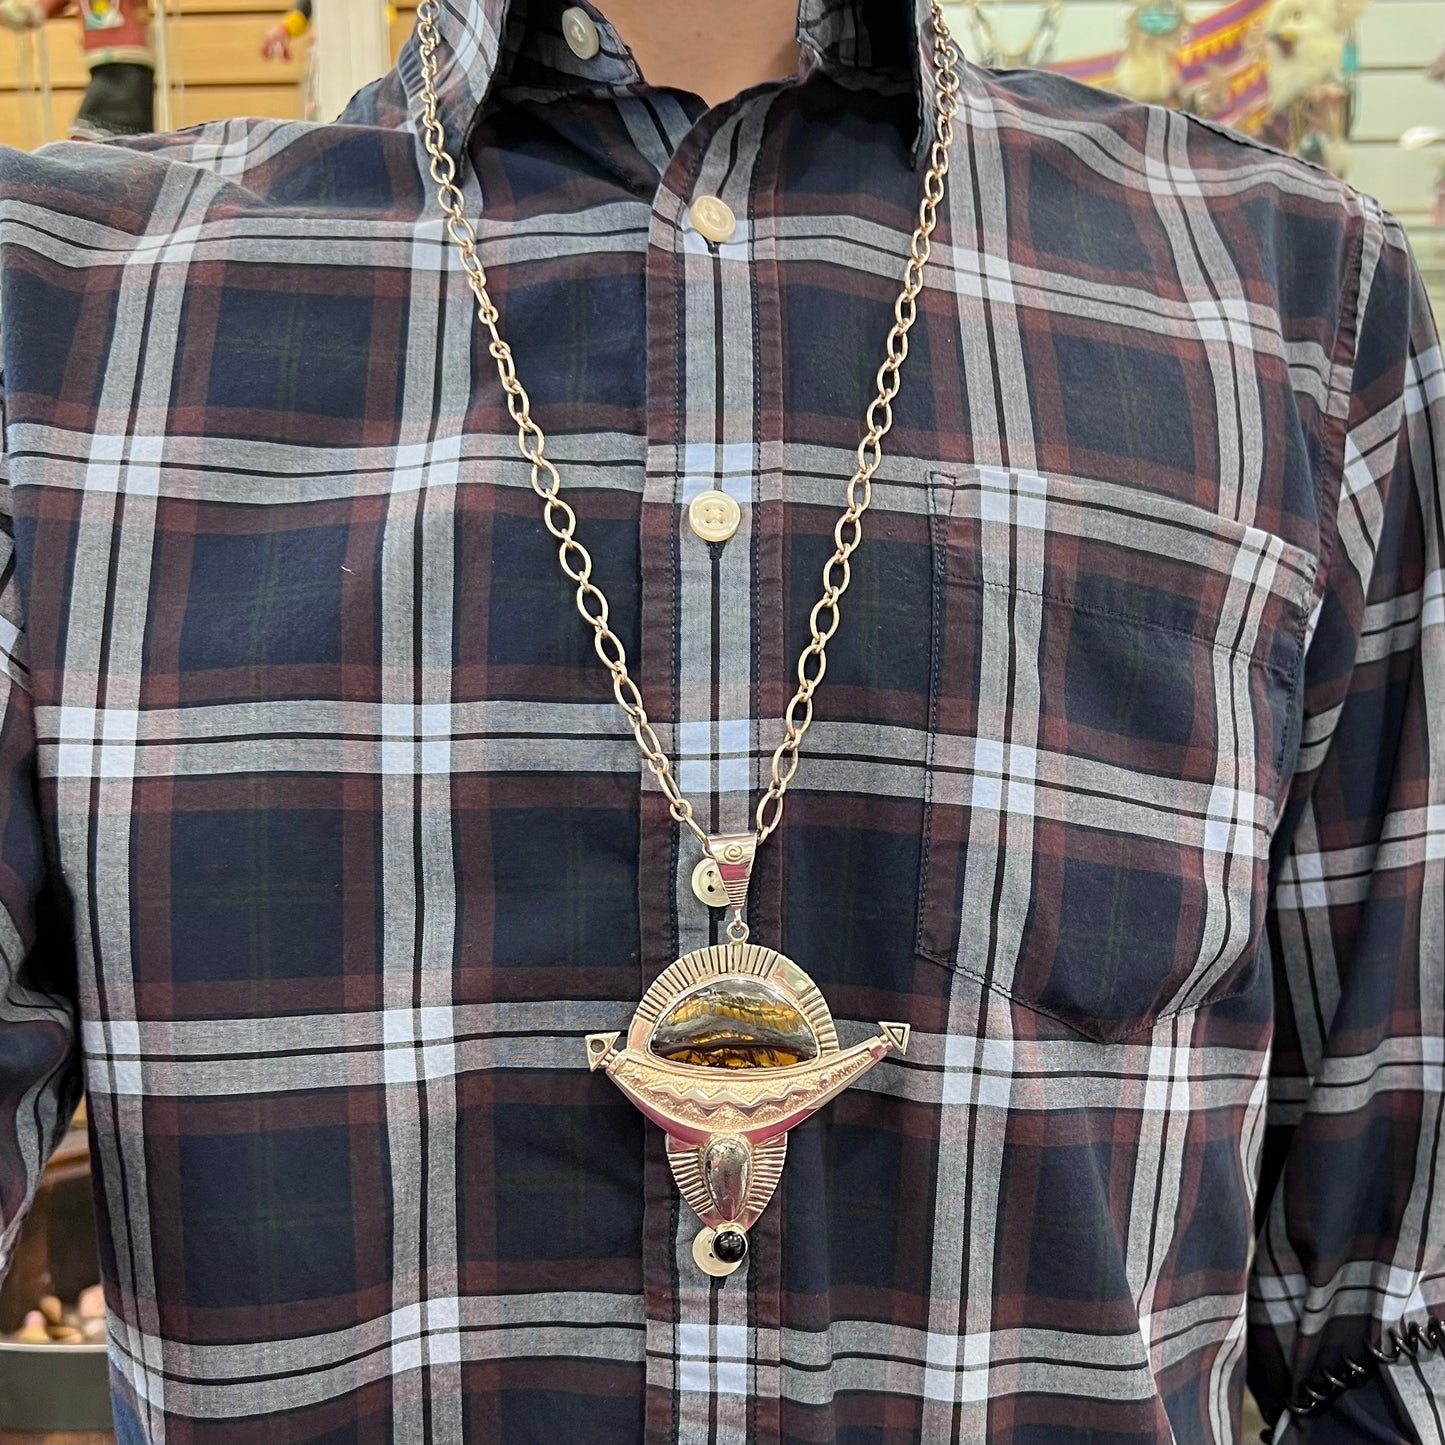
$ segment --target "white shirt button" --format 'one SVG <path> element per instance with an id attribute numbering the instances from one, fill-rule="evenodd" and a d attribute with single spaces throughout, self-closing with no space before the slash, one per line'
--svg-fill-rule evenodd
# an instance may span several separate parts
<path id="1" fill-rule="evenodd" d="M 707 241 L 720 244 L 730 239 L 736 229 L 736 218 L 730 207 L 719 198 L 712 196 L 700 196 L 694 200 L 689 208 L 689 218 L 693 227 Z"/>
<path id="2" fill-rule="evenodd" d="M 737 532 L 742 517 L 739 503 L 728 493 L 715 489 L 700 493 L 689 505 L 689 524 L 696 535 L 708 543 L 719 543 L 727 541 Z"/>
<path id="3" fill-rule="evenodd" d="M 600 39 L 597 27 L 585 10 L 574 5 L 564 11 L 561 20 L 563 35 L 574 55 L 583 60 L 589 60 L 596 56 L 600 48 Z"/>

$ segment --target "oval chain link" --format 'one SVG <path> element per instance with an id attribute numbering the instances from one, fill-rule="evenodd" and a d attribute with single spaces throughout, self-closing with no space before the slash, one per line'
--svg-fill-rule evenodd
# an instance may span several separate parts
<path id="1" fill-rule="evenodd" d="M 531 485 L 543 503 L 543 523 L 558 544 L 560 568 L 575 585 L 577 610 L 594 631 L 594 650 L 611 677 L 614 696 L 627 719 L 646 764 L 667 799 L 672 819 L 689 829 L 710 857 L 713 850 L 689 800 L 682 794 L 628 667 L 624 645 L 610 626 L 607 598 L 591 579 L 592 557 L 576 536 L 577 515 L 561 493 L 561 477 L 545 451 L 546 435 L 531 415 L 529 395 L 516 373 L 513 353 L 497 327 L 500 316 L 488 290 L 485 270 L 477 254 L 475 229 L 468 218 L 438 111 L 437 70 L 439 0 L 421 0 L 417 10 L 417 35 L 421 64 L 424 141 L 447 232 L 461 257 L 518 436 L 518 447 L 531 468 Z M 897 395 L 940 202 L 943 198 L 959 88 L 958 55 L 938 0 L 931 0 L 936 101 L 935 130 L 915 228 L 883 360 L 876 374 L 877 392 L 864 413 L 865 433 L 857 448 L 857 467 L 846 487 L 846 506 L 834 527 L 835 551 L 822 569 L 823 592 L 810 614 L 811 639 L 798 656 L 798 687 L 784 711 L 784 736 L 772 756 L 770 783 L 756 810 L 756 840 L 760 845 L 780 824 L 785 793 L 798 768 L 800 746 L 813 718 L 813 696 L 826 671 L 826 646 L 840 625 L 840 600 L 851 582 L 850 559 L 862 541 L 861 520 L 871 501 L 871 480 L 882 459 L 882 440 L 893 424 L 892 404 Z"/>

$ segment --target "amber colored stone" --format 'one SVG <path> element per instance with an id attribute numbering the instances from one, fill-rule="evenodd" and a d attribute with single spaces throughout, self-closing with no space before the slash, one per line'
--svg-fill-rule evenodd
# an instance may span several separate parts
<path id="1" fill-rule="evenodd" d="M 762 979 L 725 975 L 676 1000 L 657 1022 L 650 1041 L 651 1052 L 670 1061 L 715 1068 L 783 1068 L 818 1057 L 817 1038 L 800 1010 Z"/>

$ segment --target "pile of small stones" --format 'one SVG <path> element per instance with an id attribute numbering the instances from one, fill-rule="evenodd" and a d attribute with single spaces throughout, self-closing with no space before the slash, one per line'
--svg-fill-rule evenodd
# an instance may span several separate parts
<path id="1" fill-rule="evenodd" d="M 11 1342 L 29 1344 L 84 1344 L 104 1341 L 106 1334 L 105 1305 L 102 1285 L 97 1284 L 82 1291 L 75 1305 L 67 1308 L 55 1295 L 45 1295 L 38 1301 L 38 1308 L 26 1312 L 20 1329 L 9 1336 Z"/>

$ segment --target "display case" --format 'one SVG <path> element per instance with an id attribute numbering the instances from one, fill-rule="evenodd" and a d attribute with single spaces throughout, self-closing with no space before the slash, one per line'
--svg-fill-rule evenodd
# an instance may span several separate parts
<path id="1" fill-rule="evenodd" d="M 100 1286 L 86 1124 L 83 1107 L 48 1165 L 32 1209 L 16 1245 L 8 1276 L 0 1293 L 0 1445 L 50 1445 L 112 1442 L 104 1306 Z"/>

